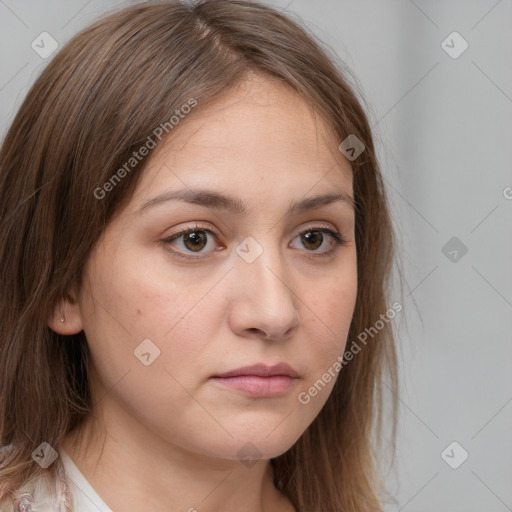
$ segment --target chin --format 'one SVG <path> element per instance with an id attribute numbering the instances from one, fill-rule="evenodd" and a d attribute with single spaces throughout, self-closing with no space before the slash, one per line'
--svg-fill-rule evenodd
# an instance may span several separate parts
<path id="1" fill-rule="evenodd" d="M 207 454 L 213 456 L 232 460 L 249 461 L 261 459 L 269 459 L 280 456 L 291 448 L 301 436 L 303 432 L 302 430 L 298 431 L 296 428 L 292 430 L 283 428 L 283 425 L 278 426 L 278 423 L 272 427 L 267 423 L 265 428 L 245 429 L 238 432 L 231 430 L 232 438 L 227 435 L 213 439 L 203 445 Z"/>

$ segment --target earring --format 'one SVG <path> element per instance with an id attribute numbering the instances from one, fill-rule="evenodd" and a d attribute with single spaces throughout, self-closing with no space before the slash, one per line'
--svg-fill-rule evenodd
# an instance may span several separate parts
<path id="1" fill-rule="evenodd" d="M 65 318 L 63 315 L 60 320 L 62 322 L 66 321 L 65 320 Z"/>

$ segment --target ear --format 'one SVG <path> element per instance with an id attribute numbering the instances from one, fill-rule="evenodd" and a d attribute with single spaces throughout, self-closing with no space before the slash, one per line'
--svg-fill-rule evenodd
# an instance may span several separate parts
<path id="1" fill-rule="evenodd" d="M 83 330 L 82 320 L 75 290 L 73 288 L 65 294 L 55 307 L 46 324 L 55 332 L 62 335 L 71 335 L 76 334 Z"/>

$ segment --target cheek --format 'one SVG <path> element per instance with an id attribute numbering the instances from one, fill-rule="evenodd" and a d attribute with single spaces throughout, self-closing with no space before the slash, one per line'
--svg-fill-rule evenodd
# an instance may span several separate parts
<path id="1" fill-rule="evenodd" d="M 89 274 L 87 290 L 82 296 L 81 307 L 85 333 L 91 354 L 91 364 L 99 399 L 109 394 L 112 399 L 121 403 L 130 414 L 156 430 L 161 430 L 164 426 L 173 424 L 172 418 L 179 419 L 179 428 L 188 429 L 193 421 L 188 417 L 192 411 L 197 414 L 193 400 L 185 390 L 193 390 L 205 373 L 201 365 L 205 348 L 212 336 L 213 321 L 219 322 L 218 306 L 210 301 L 200 301 L 206 291 L 203 286 L 187 287 L 172 275 L 156 276 L 149 266 L 117 258 L 113 265 L 96 266 L 96 271 Z"/>
<path id="2" fill-rule="evenodd" d="M 84 292 L 81 307 L 85 332 L 91 352 L 93 363 L 105 386 L 111 386 L 130 370 L 130 379 L 144 380 L 144 375 L 154 380 L 156 370 L 164 374 L 164 380 L 171 378 L 165 371 L 185 379 L 184 385 L 192 384 L 194 372 L 182 370 L 197 367 L 202 353 L 212 338 L 223 318 L 221 301 L 212 300 L 208 293 L 215 283 L 210 280 L 165 267 L 159 255 L 155 260 L 132 251 L 119 250 L 115 258 L 104 257 L 91 265 L 88 274 L 87 292 Z"/>
<path id="3" fill-rule="evenodd" d="M 301 390 L 307 390 L 319 380 L 323 381 L 317 387 L 323 391 L 317 393 L 323 397 L 316 399 L 322 403 L 326 401 L 338 375 L 336 364 L 338 357 L 343 355 L 354 311 L 357 293 L 357 278 L 353 275 L 343 280 L 324 288 L 325 293 L 322 298 L 305 302 L 309 306 L 302 309 L 307 315 L 303 320 L 303 325 L 309 345 L 304 356 L 307 360 L 310 372 Z"/>

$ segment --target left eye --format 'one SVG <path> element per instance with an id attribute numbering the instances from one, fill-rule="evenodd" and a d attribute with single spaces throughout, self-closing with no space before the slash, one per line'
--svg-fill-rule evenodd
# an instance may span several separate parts
<path id="1" fill-rule="evenodd" d="M 322 253 L 323 255 L 329 254 L 334 251 L 335 247 L 343 243 L 344 240 L 340 234 L 332 230 L 325 228 L 316 228 L 312 229 L 309 229 L 300 233 L 297 238 L 301 237 L 303 245 L 307 248 L 311 248 L 316 249 L 322 246 L 325 240 L 325 234 L 329 235 L 331 239 L 329 246 L 330 248 Z"/>
<path id="2" fill-rule="evenodd" d="M 203 250 L 208 244 L 208 234 L 215 235 L 211 230 L 199 227 L 194 227 L 181 230 L 162 241 L 165 244 L 176 246 L 173 242 L 182 238 L 183 247 L 178 247 L 179 251 L 171 250 L 174 254 L 185 258 L 192 259 L 200 257 L 191 255 L 185 251 L 195 253 L 208 252 Z M 301 237 L 302 245 L 308 249 L 314 249 L 307 252 L 319 252 L 319 256 L 329 255 L 335 250 L 336 246 L 343 244 L 345 240 L 340 233 L 327 228 L 311 228 L 301 232 L 294 240 Z M 326 243 L 325 233 L 329 235 L 331 239 L 329 246 L 330 248 L 321 252 L 316 250 Z"/>

